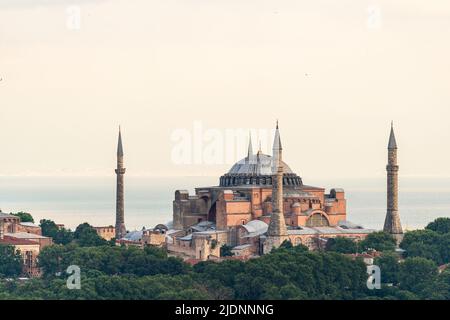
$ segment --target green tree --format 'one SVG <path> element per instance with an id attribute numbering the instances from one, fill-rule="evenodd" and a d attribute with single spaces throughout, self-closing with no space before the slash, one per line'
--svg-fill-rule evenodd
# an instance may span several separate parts
<path id="1" fill-rule="evenodd" d="M 20 275 L 22 271 L 22 265 L 23 261 L 21 256 L 19 252 L 17 252 L 13 246 L 0 244 L 0 277 L 16 277 Z"/>
<path id="2" fill-rule="evenodd" d="M 388 283 L 396 285 L 398 282 L 399 267 L 398 256 L 393 253 L 385 253 L 379 257 L 375 258 L 374 264 L 380 266 L 381 275 L 381 279 L 382 283 Z"/>
<path id="3" fill-rule="evenodd" d="M 345 254 L 355 253 L 358 251 L 358 247 L 357 243 L 353 240 L 345 237 L 337 237 L 335 238 L 331 238 L 327 241 L 325 249 L 328 251 L 332 251 Z"/>
<path id="4" fill-rule="evenodd" d="M 382 231 L 378 232 L 370 233 L 365 239 L 360 242 L 360 248 L 365 251 L 369 249 L 373 249 L 379 251 L 394 251 L 396 246 L 396 242 L 394 238 L 388 233 Z"/>
<path id="5" fill-rule="evenodd" d="M 13 215 L 19 217 L 21 222 L 29 222 L 34 223 L 34 220 L 31 214 L 28 214 L 30 213 L 19 211 L 21 212 L 14 213 L 10 213 Z"/>
<path id="6" fill-rule="evenodd" d="M 285 240 L 281 243 L 280 248 L 282 248 L 289 249 L 293 247 L 292 242 L 289 240 Z"/>
<path id="7" fill-rule="evenodd" d="M 81 246 L 99 246 L 106 245 L 107 243 L 106 239 L 101 238 L 93 227 L 87 223 L 84 223 L 79 225 L 76 229 L 74 233 L 74 238 L 77 243 Z"/>
<path id="8" fill-rule="evenodd" d="M 448 263 L 450 258 L 450 234 L 441 234 L 429 229 L 417 230 L 406 232 L 402 242 L 401 241 L 400 247 L 405 250 L 405 256 L 410 257 L 421 257 L 433 260 L 438 264 Z"/>
<path id="9" fill-rule="evenodd" d="M 450 218 L 446 217 L 442 217 L 436 219 L 432 222 L 427 225 L 425 229 L 431 230 L 436 232 L 442 234 L 450 233 Z"/>
<path id="10" fill-rule="evenodd" d="M 42 235 L 49 237 L 51 237 L 55 243 L 64 245 L 70 243 L 73 239 L 74 237 L 73 232 L 67 229 L 58 227 L 55 222 L 51 220 L 44 219 L 40 221 L 40 226 L 42 231 Z"/>
<path id="11" fill-rule="evenodd" d="M 225 244 L 221 246 L 220 251 L 220 256 L 223 257 L 229 256 L 233 256 L 233 252 L 231 251 L 232 247 L 228 245 Z"/>
<path id="12" fill-rule="evenodd" d="M 438 272 L 436 264 L 431 260 L 419 257 L 406 258 L 403 263 L 400 264 L 399 275 L 399 283 L 401 289 L 410 291 L 415 294 L 421 295 L 425 289 L 433 283 L 436 279 Z"/>

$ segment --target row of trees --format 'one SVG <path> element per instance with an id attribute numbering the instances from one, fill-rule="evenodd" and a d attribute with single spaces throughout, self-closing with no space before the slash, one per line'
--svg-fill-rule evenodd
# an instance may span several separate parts
<path id="1" fill-rule="evenodd" d="M 396 247 L 396 242 L 394 238 L 387 233 L 383 232 L 375 232 L 368 235 L 363 241 L 357 242 L 349 238 L 343 237 L 339 237 L 328 239 L 325 250 L 346 254 L 359 253 L 366 252 L 370 250 L 374 250 L 384 252 L 394 251 Z"/>
<path id="2" fill-rule="evenodd" d="M 450 263 L 450 218 L 439 218 L 428 224 L 425 229 L 406 232 L 400 246 L 405 252 L 405 257 L 422 257 L 433 261 L 439 265 Z M 340 237 L 328 240 L 325 250 L 347 254 L 352 253 L 359 253 L 374 249 L 383 252 L 389 252 L 394 251 L 396 243 L 394 239 L 389 234 L 382 232 L 376 232 L 371 234 L 364 240 L 358 243 L 348 238 Z"/>
<path id="3" fill-rule="evenodd" d="M 69 229 L 62 227 L 57 226 L 55 222 L 51 220 L 44 219 L 40 221 L 40 226 L 42 230 L 42 235 L 53 238 L 54 243 L 59 244 L 66 245 L 70 243 L 75 242 L 79 245 L 84 247 L 91 246 L 98 246 L 110 244 L 113 245 L 115 240 L 109 242 L 105 240 L 99 236 L 94 228 L 87 223 L 80 224 L 73 232 Z"/>
<path id="4" fill-rule="evenodd" d="M 408 257 L 423 257 L 431 260 L 440 265 L 450 263 L 450 218 L 439 218 L 427 225 L 427 227 L 423 230 L 415 230 L 406 233 L 400 247 L 405 250 L 405 255 Z"/>
<path id="5" fill-rule="evenodd" d="M 45 248 L 41 258 L 45 273 L 43 278 L 30 280 L 22 283 L 14 281 L 0 281 L 0 299 L 178 299 L 431 299 L 450 299 L 450 271 L 445 271 L 439 274 L 435 262 L 421 257 L 406 258 L 401 264 L 393 253 L 384 254 L 375 261 L 381 268 L 383 285 L 381 290 L 369 290 L 366 285 L 367 276 L 365 264 L 360 260 L 353 260 L 347 256 L 333 252 L 311 252 L 302 246 L 283 246 L 262 257 L 245 262 L 234 260 L 230 260 L 219 263 L 213 262 L 201 262 L 192 267 L 176 258 L 168 257 L 162 249 L 150 248 L 143 250 L 135 248 L 102 246 L 96 247 L 81 247 L 75 244 L 65 246 L 58 245 Z M 81 290 L 67 290 L 65 269 L 68 264 L 78 264 L 81 269 Z"/>
<path id="6" fill-rule="evenodd" d="M 169 257 L 164 249 L 149 247 L 143 250 L 133 247 L 112 246 L 105 242 L 97 242 L 90 226 L 85 224 L 77 228 L 69 244 L 58 244 L 44 248 L 38 259 L 44 273 L 43 277 L 24 282 L 0 280 L 0 299 L 195 299 L 450 299 L 450 270 L 438 272 L 437 264 L 448 259 L 449 246 L 442 245 L 449 232 L 447 226 L 450 221 L 437 219 L 424 230 L 407 232 L 402 244 L 407 253 L 406 259 L 399 261 L 398 253 L 394 252 L 395 242 L 390 235 L 380 232 L 374 233 L 358 244 L 339 238 L 328 243 L 327 251 L 311 252 L 301 245 L 293 247 L 291 243 L 286 243 L 269 254 L 246 262 L 230 260 L 219 263 L 213 262 L 201 262 L 192 267 L 177 258 Z M 366 267 L 362 260 L 354 260 L 343 254 L 363 251 L 370 249 L 375 249 L 384 253 L 374 261 L 380 267 L 383 286 L 380 290 L 369 290 L 366 285 L 367 278 Z M 81 290 L 69 290 L 66 286 L 66 270 L 69 265 L 78 265 L 81 270 Z M 10 248 L 0 252 L 0 270 L 14 270 L 14 261 L 20 258 Z M 428 246 L 427 251 L 411 250 L 417 243 Z M 428 256 L 432 248 L 438 248 L 435 256 Z M 7 263 L 1 256 L 11 257 Z"/>

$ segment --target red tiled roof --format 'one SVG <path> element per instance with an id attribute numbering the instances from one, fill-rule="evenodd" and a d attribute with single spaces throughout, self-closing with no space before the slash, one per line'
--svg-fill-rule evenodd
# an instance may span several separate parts
<path id="1" fill-rule="evenodd" d="M 439 271 L 439 272 L 443 272 L 445 270 L 449 268 L 450 264 L 445 264 L 438 267 Z"/>
<path id="2" fill-rule="evenodd" d="M 250 259 L 250 256 L 246 255 L 242 255 L 244 256 L 227 256 L 222 258 L 222 259 L 227 260 L 235 260 L 246 261 Z"/>
<path id="3" fill-rule="evenodd" d="M 192 258 L 188 258 L 190 259 L 186 259 L 184 262 L 191 265 L 192 266 L 193 266 L 198 263 L 202 261 L 201 260 Z"/>
<path id="4" fill-rule="evenodd" d="M 13 245 L 40 245 L 36 242 L 24 239 L 21 239 L 9 236 L 4 236 L 4 238 L 2 239 L 0 239 L 0 244 Z"/>

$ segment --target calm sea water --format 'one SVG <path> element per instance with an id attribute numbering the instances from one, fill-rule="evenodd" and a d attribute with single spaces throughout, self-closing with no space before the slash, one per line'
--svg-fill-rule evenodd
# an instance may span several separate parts
<path id="1" fill-rule="evenodd" d="M 72 228 L 85 221 L 96 226 L 114 224 L 115 214 L 115 176 L 110 177 L 0 177 L 0 208 L 5 212 L 27 211 L 33 215 L 36 221 L 47 218 Z M 217 185 L 217 177 L 160 177 L 154 178 L 144 177 L 126 177 L 125 207 L 127 228 L 131 230 L 149 227 L 172 220 L 172 203 L 175 189 L 188 189 L 192 194 L 195 187 Z M 450 179 L 402 178 L 399 201 L 401 220 L 405 229 L 421 228 L 437 217 L 450 217 Z M 307 179 L 306 184 L 327 187 L 343 187 L 346 192 L 349 220 L 369 228 L 381 229 L 384 221 L 386 204 L 385 178 L 375 179 L 327 181 Z"/>

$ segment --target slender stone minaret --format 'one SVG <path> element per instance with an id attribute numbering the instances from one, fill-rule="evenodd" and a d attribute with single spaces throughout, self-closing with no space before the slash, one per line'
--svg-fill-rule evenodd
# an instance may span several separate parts
<path id="1" fill-rule="evenodd" d="M 264 253 L 270 252 L 272 248 L 278 248 L 284 241 L 289 239 L 284 217 L 283 200 L 283 176 L 284 172 L 282 164 L 282 148 L 278 125 L 278 120 L 276 129 L 273 147 L 273 162 L 274 160 L 273 168 L 277 168 L 272 177 L 272 182 L 273 186 L 272 191 L 272 213 L 267 233 L 267 238 L 264 247 Z"/>
<path id="2" fill-rule="evenodd" d="M 398 175 L 399 167 L 397 164 L 397 146 L 393 127 L 393 123 L 391 123 L 391 128 L 388 146 L 388 163 L 386 167 L 387 173 L 387 211 L 383 230 L 393 235 L 397 242 L 398 245 L 403 237 L 403 232 L 400 220 L 398 209 Z"/>
<path id="3" fill-rule="evenodd" d="M 252 145 L 251 134 L 250 132 L 249 137 L 248 154 L 246 159 L 247 163 L 253 163 L 254 159 L 253 150 Z"/>
<path id="4" fill-rule="evenodd" d="M 122 144 L 121 132 L 119 126 L 119 132 L 117 154 L 117 169 L 115 170 L 117 177 L 116 203 L 116 223 L 115 227 L 116 239 L 120 239 L 124 237 L 126 233 L 126 229 L 124 221 L 124 175 L 126 170 L 123 166 L 123 156 L 124 156 Z"/>

